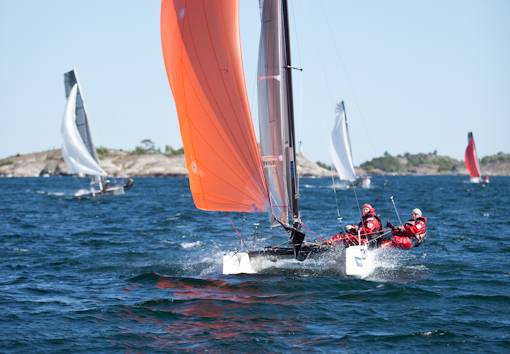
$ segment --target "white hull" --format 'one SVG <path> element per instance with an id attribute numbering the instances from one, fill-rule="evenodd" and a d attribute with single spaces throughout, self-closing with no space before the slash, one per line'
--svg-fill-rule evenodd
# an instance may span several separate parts
<path id="1" fill-rule="evenodd" d="M 252 266 L 249 255 L 245 252 L 241 252 L 237 253 L 231 252 L 230 254 L 223 256 L 223 274 L 252 274 L 257 273 Z"/>
<path id="2" fill-rule="evenodd" d="M 469 181 L 469 183 L 473 183 L 480 184 L 480 183 L 487 184 L 489 183 L 489 179 L 484 179 L 477 177 L 471 177 Z"/>
<path id="3" fill-rule="evenodd" d="M 75 193 L 75 196 L 99 196 L 103 194 L 117 195 L 121 195 L 125 194 L 124 187 L 121 185 L 118 185 L 107 188 L 106 191 L 102 194 L 102 190 L 96 189 L 91 188 L 90 190 L 82 189 Z"/>
<path id="4" fill-rule="evenodd" d="M 361 278 L 367 277 L 369 275 L 375 270 L 375 266 L 374 255 L 371 253 L 366 245 L 359 245 L 355 246 L 351 246 L 345 249 L 345 274 L 349 276 L 353 276 Z"/>
<path id="5" fill-rule="evenodd" d="M 375 269 L 375 264 L 374 255 L 371 253 L 366 245 L 359 245 L 346 248 L 340 258 L 342 259 L 341 266 L 342 270 L 345 275 L 360 278 L 364 278 L 371 274 Z M 231 252 L 230 254 L 223 256 L 223 274 L 255 274 L 261 263 L 260 257 L 256 260 L 251 259 L 247 252 Z M 297 264 L 304 264 L 296 260 L 287 260 Z M 274 261 L 272 256 L 266 260 Z M 314 260 L 309 260 L 305 262 L 311 262 Z"/>

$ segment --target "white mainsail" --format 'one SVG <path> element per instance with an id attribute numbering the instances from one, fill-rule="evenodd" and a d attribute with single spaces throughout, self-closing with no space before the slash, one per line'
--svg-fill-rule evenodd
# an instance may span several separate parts
<path id="1" fill-rule="evenodd" d="M 335 167 L 341 180 L 354 181 L 356 180 L 356 175 L 353 164 L 346 116 L 343 100 L 341 103 L 336 105 L 335 110 L 336 122 L 332 132 L 330 144 L 330 152 Z"/>
<path id="2" fill-rule="evenodd" d="M 62 122 L 61 131 L 63 141 L 62 150 L 62 154 L 67 165 L 73 174 L 82 174 L 94 176 L 107 176 L 106 172 L 101 168 L 86 146 L 78 129 L 76 113 L 77 105 L 77 99 L 78 85 L 76 82 L 69 93 L 67 102 Z M 88 124 L 86 129 L 88 132 Z"/>
<path id="3" fill-rule="evenodd" d="M 82 139 L 90 154 L 98 164 L 99 162 L 98 156 L 94 146 L 89 124 L 87 116 L 87 112 L 85 104 L 83 95 L 76 71 L 74 69 L 64 74 L 64 79 L 66 95 L 66 99 L 68 99 L 71 90 L 75 84 L 78 86 L 76 96 L 76 107 L 75 111 L 76 117 L 76 125 Z"/>

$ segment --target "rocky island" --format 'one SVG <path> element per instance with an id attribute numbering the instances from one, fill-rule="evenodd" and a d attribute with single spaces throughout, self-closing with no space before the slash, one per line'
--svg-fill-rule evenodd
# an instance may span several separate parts
<path id="1" fill-rule="evenodd" d="M 100 165 L 111 177 L 164 177 L 187 176 L 188 172 L 183 154 L 143 153 L 103 148 L 98 151 Z M 409 154 L 393 156 L 386 153 L 383 157 L 376 158 L 371 161 L 366 162 L 355 168 L 357 175 L 361 176 L 366 175 L 469 175 L 463 161 L 459 161 L 446 156 L 440 156 L 432 153 L 413 155 Z M 8 157 L 0 160 L 0 176 L 7 177 L 60 176 L 71 174 L 64 160 L 60 149 Z M 483 175 L 496 176 L 510 176 L 510 154 L 500 154 L 483 158 L 480 164 Z M 297 155 L 299 177 L 331 177 L 331 172 L 325 164 L 312 162 L 303 155 Z"/>

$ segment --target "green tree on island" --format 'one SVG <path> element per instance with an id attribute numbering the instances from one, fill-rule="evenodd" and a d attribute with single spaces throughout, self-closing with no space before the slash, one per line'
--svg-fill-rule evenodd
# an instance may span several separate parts
<path id="1" fill-rule="evenodd" d="M 172 156 L 184 154 L 183 148 L 181 148 L 177 150 L 173 149 L 172 146 L 166 145 L 165 148 L 165 153 L 170 156 Z"/>
<path id="2" fill-rule="evenodd" d="M 99 159 L 103 159 L 104 157 L 109 155 L 109 150 L 105 147 L 101 146 L 98 148 L 96 148 L 96 152 L 97 152 Z"/>
<path id="3" fill-rule="evenodd" d="M 368 162 L 361 164 L 361 167 L 366 170 L 379 169 L 386 172 L 396 172 L 400 171 L 402 166 L 398 158 L 392 156 L 386 151 L 383 157 L 375 158 Z"/>

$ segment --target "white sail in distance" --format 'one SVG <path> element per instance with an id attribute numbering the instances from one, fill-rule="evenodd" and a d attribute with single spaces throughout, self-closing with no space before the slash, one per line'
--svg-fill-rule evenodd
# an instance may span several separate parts
<path id="1" fill-rule="evenodd" d="M 76 117 L 76 125 L 83 141 L 89 152 L 96 162 L 99 163 L 98 157 L 93 141 L 87 116 L 87 112 L 84 101 L 83 93 L 78 78 L 76 71 L 74 69 L 64 74 L 64 80 L 66 95 L 66 99 L 68 99 L 71 90 L 75 84 L 78 86 L 76 97 L 76 107 L 75 111 Z"/>
<path id="2" fill-rule="evenodd" d="M 351 182 L 356 180 L 356 175 L 353 164 L 346 115 L 343 101 L 335 106 L 335 111 L 336 121 L 332 132 L 330 144 L 330 151 L 333 163 L 341 180 L 351 181 Z"/>
<path id="3" fill-rule="evenodd" d="M 102 169 L 90 153 L 82 139 L 76 123 L 76 108 L 78 84 L 75 84 L 70 91 L 62 121 L 61 132 L 63 140 L 62 150 L 62 154 L 67 165 L 73 174 L 82 174 L 96 176 L 107 176 L 106 172 Z"/>

